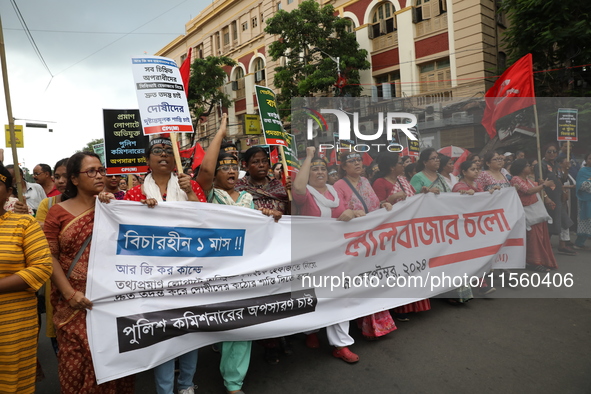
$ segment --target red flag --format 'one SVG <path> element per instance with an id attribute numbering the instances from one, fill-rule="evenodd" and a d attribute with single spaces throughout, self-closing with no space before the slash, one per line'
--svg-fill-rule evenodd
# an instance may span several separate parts
<path id="1" fill-rule="evenodd" d="M 464 162 L 465 162 L 467 158 L 471 153 L 470 151 L 466 149 L 459 158 L 455 161 L 453 175 L 458 176 L 460 172 L 460 165 Z"/>
<path id="2" fill-rule="evenodd" d="M 504 72 L 489 91 L 485 93 L 486 108 L 481 122 L 492 140 L 496 134 L 496 129 L 495 124 L 497 120 L 511 113 L 535 104 L 532 55 L 528 54 L 516 62 Z"/>
<path id="3" fill-rule="evenodd" d="M 205 155 L 205 152 L 199 143 L 197 143 L 194 148 L 195 152 L 193 157 L 193 161 L 191 167 L 194 171 L 198 166 L 200 166 Z"/>
<path id="4" fill-rule="evenodd" d="M 278 163 L 279 161 L 278 149 L 276 148 L 275 148 L 271 150 L 270 155 L 270 160 L 272 164 Z"/>
<path id="5" fill-rule="evenodd" d="M 180 73 L 183 83 L 185 93 L 187 94 L 190 77 L 191 63 L 191 59 L 192 47 L 190 47 L 186 58 L 183 62 L 179 69 Z"/>
<path id="6" fill-rule="evenodd" d="M 179 151 L 180 157 L 185 158 L 191 158 L 193 155 L 195 150 L 195 146 L 192 147 L 184 150 L 181 150 Z"/>
<path id="7" fill-rule="evenodd" d="M 373 161 L 372 157 L 366 152 L 365 152 L 362 157 L 363 165 L 366 166 L 370 166 Z"/>

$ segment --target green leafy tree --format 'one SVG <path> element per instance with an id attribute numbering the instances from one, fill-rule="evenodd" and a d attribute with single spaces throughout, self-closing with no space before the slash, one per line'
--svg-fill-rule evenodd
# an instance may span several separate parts
<path id="1" fill-rule="evenodd" d="M 195 59 L 191 66 L 191 73 L 187 95 L 189 107 L 192 109 L 195 122 L 198 122 L 200 117 L 208 117 L 215 106 L 221 102 L 223 107 L 231 107 L 233 103 L 228 95 L 224 93 L 222 88 L 226 82 L 227 74 L 223 67 L 236 65 L 236 62 L 231 58 L 223 56 L 218 57 L 214 56 L 210 56 L 203 59 Z"/>
<path id="2" fill-rule="evenodd" d="M 363 88 L 359 84 L 359 70 L 369 69 L 370 64 L 367 60 L 368 51 L 360 49 L 355 34 L 347 31 L 351 22 L 335 15 L 334 7 L 330 5 L 320 6 L 315 0 L 308 0 L 301 3 L 298 8 L 290 12 L 280 10 L 271 18 L 267 20 L 266 33 L 279 36 L 269 47 L 269 53 L 273 60 L 286 57 L 286 65 L 275 68 L 274 84 L 280 91 L 277 95 L 279 109 L 284 113 L 289 113 L 292 97 L 308 97 L 318 93 L 327 95 L 333 93 L 337 79 L 337 65 L 333 59 L 339 58 L 340 73 L 346 80 L 345 85 L 336 92 L 341 96 L 359 96 Z"/>
<path id="3" fill-rule="evenodd" d="M 98 138 L 100 139 L 95 139 L 86 144 L 87 145 L 80 150 L 77 150 L 76 153 L 84 151 L 93 152 L 94 152 L 93 147 L 93 145 L 104 143 L 104 138 Z"/>
<path id="4" fill-rule="evenodd" d="M 587 1 L 573 0 L 550 1 L 546 0 L 503 0 L 500 12 L 506 12 L 511 25 L 505 33 L 504 39 L 509 51 L 509 65 L 527 53 L 532 53 L 535 70 L 559 70 L 535 74 L 537 96 L 591 96 L 591 79 L 589 68 L 577 67 L 591 63 L 591 2 Z"/>

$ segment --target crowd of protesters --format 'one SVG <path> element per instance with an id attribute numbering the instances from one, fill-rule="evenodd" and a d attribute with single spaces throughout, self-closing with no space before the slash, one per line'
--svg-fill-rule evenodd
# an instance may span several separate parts
<path id="1" fill-rule="evenodd" d="M 337 164 L 330 165 L 311 147 L 307 148 L 301 169 L 294 181 L 284 174 L 281 162 L 271 166 L 269 152 L 261 147 L 251 147 L 240 157 L 235 145 L 226 142 L 226 116 L 194 177 L 176 170 L 171 140 L 161 136 L 151 140 L 146 158 L 150 171 L 146 176 L 108 176 L 98 156 L 89 152 L 81 152 L 57 162 L 54 167 L 41 163 L 33 168 L 34 183 L 26 181 L 20 168 L 24 200 L 18 198 L 14 166 L 0 164 L 0 199 L 5 202 L 0 211 L 0 254 L 0 393 L 32 393 L 43 372 L 35 357 L 39 331 L 38 308 L 46 313 L 46 335 L 50 337 L 57 357 L 60 384 L 62 393 L 134 393 L 134 377 L 130 376 L 97 385 L 87 337 L 86 314 L 93 304 L 86 296 L 86 284 L 96 199 L 105 204 L 112 200 L 140 201 L 150 209 L 165 201 L 183 201 L 229 205 L 256 210 L 279 221 L 283 215 L 296 214 L 350 221 L 382 208 L 390 211 L 395 204 L 419 193 L 458 193 L 472 195 L 514 186 L 526 211 L 527 226 L 526 253 L 527 268 L 538 273 L 558 269 L 550 239 L 554 235 L 559 237 L 556 252 L 571 256 L 590 249 L 584 242 L 591 236 L 591 151 L 579 162 L 566 159 L 566 151 L 553 142 L 543 147 L 541 162 L 521 151 L 473 153 L 457 161 L 430 148 L 424 149 L 416 159 L 389 152 L 379 153 L 371 165 L 364 167 L 362 154 L 352 151 L 340 151 Z M 193 350 L 177 358 L 153 369 L 158 394 L 173 394 L 177 367 L 176 387 L 180 394 L 192 394 L 195 390 L 194 379 L 199 351 Z M 227 393 L 240 393 L 249 367 L 252 345 L 250 341 L 219 343 L 215 349 L 221 353 L 220 371 Z M 359 318 L 357 323 L 365 339 L 376 340 L 396 330 L 396 321 L 407 322 L 413 313 L 431 310 L 431 302 L 427 299 Z M 350 364 L 360 360 L 350 348 L 355 342 L 349 333 L 349 320 L 325 328 L 333 356 Z M 265 360 L 271 364 L 279 363 L 279 354 L 292 352 L 287 338 L 272 338 L 257 342 L 265 348 Z M 473 291 L 486 295 L 496 290 L 483 281 L 479 288 L 462 287 L 447 294 L 450 303 L 460 306 L 473 298 Z M 306 345 L 311 348 L 320 347 L 316 329 L 306 333 Z M 576 232 L 576 239 L 571 243 L 570 232 Z M 293 205 L 288 196 L 290 189 L 293 194 Z"/>

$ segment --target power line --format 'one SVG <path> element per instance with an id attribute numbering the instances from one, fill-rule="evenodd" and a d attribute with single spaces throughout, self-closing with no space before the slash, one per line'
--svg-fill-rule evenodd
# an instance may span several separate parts
<path id="1" fill-rule="evenodd" d="M 32 45 L 35 52 L 48 72 L 53 79 L 54 76 L 49 68 L 34 39 L 25 21 L 15 0 L 11 0 L 11 3 L 24 30 L 27 37 Z"/>
<path id="2" fill-rule="evenodd" d="M 190 0 L 185 0 L 170 8 L 166 11 L 158 15 L 141 25 L 131 31 L 116 39 L 110 43 L 102 47 L 96 51 L 87 56 L 58 73 L 58 75 L 66 71 L 82 62 L 91 57 L 124 38 L 150 23 L 167 13 L 185 3 Z"/>
<path id="3" fill-rule="evenodd" d="M 58 33 L 63 33 L 86 34 L 108 34 L 115 35 L 126 34 L 131 35 L 129 34 L 138 35 L 178 35 L 178 33 L 172 33 L 164 32 L 160 33 L 156 32 L 138 33 L 113 32 L 107 31 L 88 31 L 66 30 L 59 30 L 37 29 L 31 29 L 28 31 L 35 32 Z M 20 31 L 24 29 L 12 28 L 5 28 L 5 30 Z"/>

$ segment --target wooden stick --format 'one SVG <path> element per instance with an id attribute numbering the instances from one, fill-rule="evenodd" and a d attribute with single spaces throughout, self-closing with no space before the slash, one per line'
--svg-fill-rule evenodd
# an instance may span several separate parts
<path id="1" fill-rule="evenodd" d="M 281 156 L 281 160 L 283 167 L 284 176 L 286 179 L 288 175 L 289 177 L 288 167 L 287 169 L 287 164 L 284 152 L 284 148 L 283 145 L 279 145 L 280 152 Z M 287 192 L 289 201 L 292 201 L 291 189 L 290 191 L 288 188 Z"/>
<path id="2" fill-rule="evenodd" d="M 177 141 L 177 133 L 172 133 L 170 134 L 174 155 L 174 157 L 177 169 L 177 173 L 183 173 L 183 168 L 181 160 L 180 155 L 179 149 Z"/>
<path id="3" fill-rule="evenodd" d="M 22 203 L 26 204 L 26 199 L 23 192 L 22 181 L 22 177 L 20 172 L 20 168 L 18 164 L 18 158 L 16 146 L 16 138 L 14 128 L 14 120 L 12 112 L 8 77 L 6 61 L 6 57 L 4 40 L 2 23 L 0 17 L 0 57 L 2 65 L 1 66 L 3 78 L 5 97 L 11 142 L 11 146 L 14 166 L 14 173 L 16 181 L 18 197 Z M 6 186 L 10 188 L 10 185 Z"/>
<path id="4" fill-rule="evenodd" d="M 570 161 L 570 141 L 567 141 L 567 161 L 571 162 Z"/>
<path id="5" fill-rule="evenodd" d="M 535 124 L 536 130 L 537 150 L 538 158 L 539 176 L 540 182 L 543 182 L 542 175 L 542 163 L 541 154 L 540 137 L 540 133 L 538 121 L 537 105 L 535 104 L 533 105 L 534 111 Z"/>

